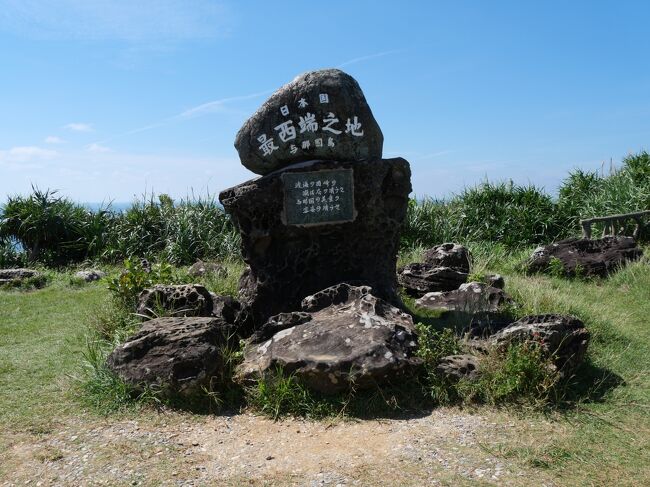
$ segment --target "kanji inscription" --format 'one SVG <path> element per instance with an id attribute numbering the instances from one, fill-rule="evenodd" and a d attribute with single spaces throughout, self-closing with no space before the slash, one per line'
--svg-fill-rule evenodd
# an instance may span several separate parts
<path id="1" fill-rule="evenodd" d="M 287 225 L 314 225 L 330 223 L 340 223 L 353 221 L 355 217 L 354 202 L 354 182 L 352 169 L 337 169 L 308 172 L 290 172 L 282 174 L 282 179 L 284 186 L 284 219 Z"/>

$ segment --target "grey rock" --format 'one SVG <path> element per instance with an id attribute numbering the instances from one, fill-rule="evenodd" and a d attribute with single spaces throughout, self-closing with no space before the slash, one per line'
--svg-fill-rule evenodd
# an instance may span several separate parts
<path id="1" fill-rule="evenodd" d="M 86 282 L 90 282 L 97 281 L 101 279 L 106 276 L 106 273 L 100 270 L 91 269 L 89 270 L 82 270 L 75 273 L 74 277 L 78 279 L 84 280 Z"/>
<path id="2" fill-rule="evenodd" d="M 421 298 L 416 301 L 416 305 L 430 310 L 445 311 L 452 311 L 470 314 L 490 312 L 496 312 L 500 310 L 502 306 L 511 300 L 507 294 L 501 289 L 491 287 L 484 283 L 474 282 L 470 282 L 461 285 L 457 290 L 446 292 L 434 292 L 426 294 Z"/>
<path id="3" fill-rule="evenodd" d="M 411 317 L 384 301 L 363 290 L 349 289 L 349 300 L 328 306 L 312 313 L 295 313 L 271 318 L 269 327 L 281 329 L 265 340 L 260 341 L 265 335 L 249 342 L 244 353 L 244 362 L 238 367 L 237 376 L 240 381 L 249 381 L 258 379 L 281 368 L 285 373 L 293 373 L 298 380 L 311 389 L 326 394 L 334 393 L 347 389 L 353 384 L 355 388 L 366 388 L 415 371 L 422 362 L 414 356 L 417 346 L 417 338 Z M 295 319 L 295 325 L 284 328 L 277 324 Z M 307 297 L 306 306 L 319 300 Z M 340 296 L 340 290 L 322 293 Z"/>
<path id="4" fill-rule="evenodd" d="M 347 283 L 340 283 L 308 296 L 301 301 L 301 308 L 307 312 L 316 312 L 333 305 L 339 305 L 355 299 L 359 299 L 366 295 L 371 293 L 372 288 L 368 286 L 353 286 Z"/>
<path id="5" fill-rule="evenodd" d="M 255 344 L 263 342 L 271 338 L 277 333 L 283 330 L 311 321 L 312 317 L 311 314 L 304 312 L 293 312 L 289 313 L 281 313 L 272 317 L 250 337 L 250 343 Z"/>
<path id="6" fill-rule="evenodd" d="M 456 381 L 460 379 L 476 380 L 479 376 L 479 358 L 473 355 L 464 354 L 460 355 L 454 355 L 441 358 L 439 363 L 436 367 L 436 372 L 441 375 L 453 381 Z"/>
<path id="7" fill-rule="evenodd" d="M 434 267 L 447 267 L 455 269 L 465 273 L 469 273 L 471 265 L 471 255 L 468 249 L 460 244 L 452 243 L 445 243 L 426 250 L 423 255 L 423 262 Z"/>
<path id="8" fill-rule="evenodd" d="M 316 159 L 323 160 L 351 161 L 380 159 L 382 155 L 383 135 L 357 82 L 352 77 L 337 69 L 328 69 L 302 74 L 276 91 L 242 127 L 236 137 L 235 145 L 243 165 L 255 173 L 263 175 L 292 164 Z M 309 141 L 309 148 L 302 146 Z"/>
<path id="9" fill-rule="evenodd" d="M 211 294 L 204 286 L 196 284 L 170 285 L 161 285 L 159 284 L 143 291 L 139 297 L 137 309 L 137 313 L 142 316 L 151 317 L 155 317 L 158 310 L 163 310 L 176 316 L 211 316 L 213 311 L 213 300 Z"/>
<path id="10" fill-rule="evenodd" d="M 227 273 L 226 269 L 220 264 L 216 262 L 206 262 L 199 260 L 188 268 L 188 274 L 192 277 L 200 277 L 208 275 L 214 275 L 218 277 L 226 277 Z"/>
<path id="11" fill-rule="evenodd" d="M 327 170 L 334 168 L 352 169 L 354 173 L 354 199 L 357 216 L 352 222 L 307 226 L 286 225 L 282 220 L 284 201 L 283 182 L 280 174 L 271 174 L 223 191 L 218 197 L 241 235 L 242 257 L 249 267 L 242 276 L 239 287 L 239 299 L 247 308 L 254 322 L 259 326 L 278 313 L 298 310 L 304 297 L 342 282 L 370 286 L 376 296 L 399 305 L 395 272 L 401 225 L 405 218 L 411 186 L 408 161 L 397 159 L 350 162 L 316 161 L 308 167 L 286 170 L 294 172 Z"/>
<path id="12" fill-rule="evenodd" d="M 503 277 L 499 274 L 489 274 L 485 277 L 485 281 L 488 286 L 494 287 L 500 289 L 504 289 L 505 287 L 505 281 Z"/>
<path id="13" fill-rule="evenodd" d="M 515 322 L 493 335 L 489 340 L 491 344 L 499 349 L 504 350 L 512 344 L 528 342 L 539 344 L 546 358 L 551 358 L 560 372 L 564 374 L 570 374 L 583 360 L 587 350 L 590 338 L 590 334 L 581 321 L 577 317 L 552 314 L 527 316 Z"/>
<path id="14" fill-rule="evenodd" d="M 0 269 L 0 284 L 5 283 L 9 283 L 19 281 L 30 278 L 35 278 L 40 276 L 42 274 L 40 272 L 32 269 L 22 268 L 12 268 L 10 269 Z"/>
<path id="15" fill-rule="evenodd" d="M 412 263 L 398 269 L 398 282 L 410 296 L 420 297 L 431 292 L 451 291 L 459 288 L 459 286 L 467 281 L 468 274 L 460 270 L 449 267 L 440 267 L 425 263 Z"/>
<path id="16" fill-rule="evenodd" d="M 558 259 L 564 274 L 568 276 L 580 275 L 585 276 L 597 276 L 604 277 L 617 270 L 628 262 L 637 260 L 644 254 L 632 237 L 606 237 L 598 240 L 579 239 L 575 238 L 565 240 L 541 247 L 535 250 L 528 262 L 528 269 L 532 272 L 547 272 L 552 269 L 551 260 Z"/>
<path id="17" fill-rule="evenodd" d="M 151 320 L 144 323 L 138 332 L 113 350 L 107 360 L 108 367 L 120 377 L 138 390 L 142 390 L 146 387 L 153 387 L 167 393 L 190 395 L 200 392 L 203 387 L 211 387 L 211 379 L 223 365 L 221 349 L 232 335 L 232 329 L 220 319 L 212 317 L 194 317 L 176 318 L 166 317 Z"/>
<path id="18" fill-rule="evenodd" d="M 241 303 L 229 296 L 216 295 L 218 294 L 211 292 L 209 292 L 212 302 L 212 307 L 211 316 L 222 318 L 226 323 L 233 324 L 238 322 L 240 314 L 242 310 Z"/>

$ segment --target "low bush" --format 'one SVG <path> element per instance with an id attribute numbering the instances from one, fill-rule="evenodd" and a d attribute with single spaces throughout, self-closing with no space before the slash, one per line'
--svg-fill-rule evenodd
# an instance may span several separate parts
<path id="1" fill-rule="evenodd" d="M 25 251 L 29 262 L 40 262 L 50 265 L 59 265 L 95 256 L 101 249 L 111 220 L 110 213 L 103 210 L 96 213 L 89 211 L 68 199 L 58 196 L 58 192 L 50 190 L 42 191 L 35 187 L 29 196 L 10 196 L 2 209 L 2 216 L 0 220 L 0 241 L 16 241 Z"/>
<path id="2" fill-rule="evenodd" d="M 162 194 L 156 200 L 153 195 L 134 202 L 130 209 L 116 217 L 102 255 L 109 261 L 134 257 L 159 258 L 176 265 L 190 264 L 201 258 L 225 258 L 238 254 L 239 244 L 239 235 L 235 230 L 230 220 L 213 196 L 195 197 L 175 203 L 169 196 Z"/>
<path id="3" fill-rule="evenodd" d="M 156 284 L 171 284 L 175 281 L 173 268 L 170 264 L 163 262 L 150 265 L 145 261 L 130 259 L 124 260 L 124 269 L 120 275 L 109 280 L 108 288 L 111 292 L 114 298 L 127 309 L 135 309 L 140 293 L 144 290 Z"/>

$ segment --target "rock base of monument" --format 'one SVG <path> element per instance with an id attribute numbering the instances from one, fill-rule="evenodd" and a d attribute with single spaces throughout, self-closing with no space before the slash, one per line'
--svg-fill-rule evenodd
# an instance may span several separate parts
<path id="1" fill-rule="evenodd" d="M 240 299 L 247 308 L 256 327 L 275 314 L 299 310 L 302 298 L 342 282 L 370 286 L 376 296 L 395 305 L 400 305 L 395 272 L 401 226 L 405 218 L 411 189 L 409 164 L 403 158 L 351 162 L 317 161 L 301 163 L 223 191 L 219 198 L 241 235 L 242 257 L 249 267 L 240 280 Z"/>

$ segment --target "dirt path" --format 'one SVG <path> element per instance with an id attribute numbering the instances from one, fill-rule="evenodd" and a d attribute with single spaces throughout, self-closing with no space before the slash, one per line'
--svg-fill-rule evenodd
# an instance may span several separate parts
<path id="1" fill-rule="evenodd" d="M 292 419 L 276 422 L 252 415 L 198 417 L 176 413 L 146 415 L 137 421 L 132 420 L 76 418 L 30 433 L 15 433 L 5 440 L 3 458 L 5 477 L 0 479 L 0 485 L 166 485 L 175 486 L 232 485 L 362 486 L 381 485 L 530 485 L 520 467 L 491 455 L 489 446 L 495 437 L 509 437 L 522 425 L 483 415 L 475 415 L 453 410 L 437 410 L 427 416 L 401 420 L 313 422 Z M 554 485 L 535 473 L 535 485 Z"/>

